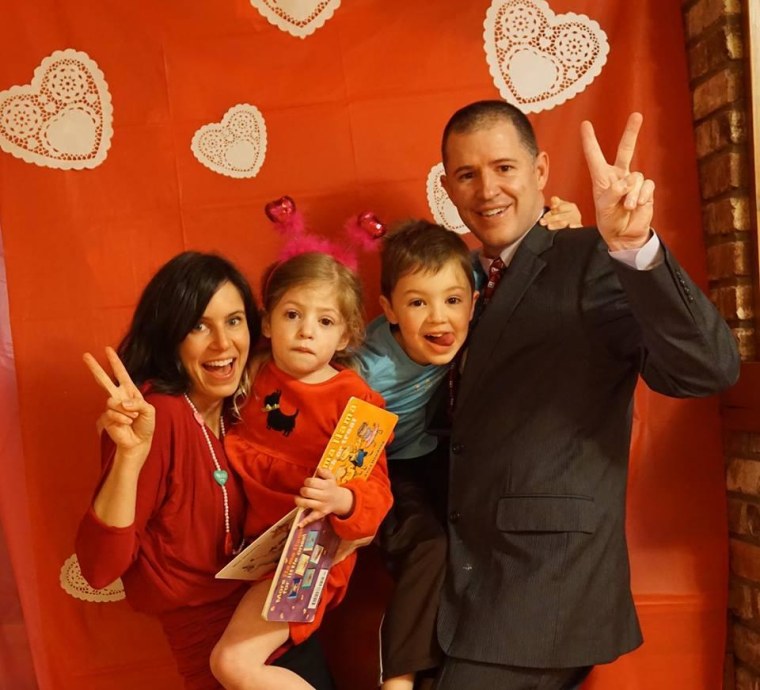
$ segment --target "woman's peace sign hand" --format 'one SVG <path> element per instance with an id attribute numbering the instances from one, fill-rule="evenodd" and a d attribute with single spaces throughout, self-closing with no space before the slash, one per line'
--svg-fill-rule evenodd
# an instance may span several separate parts
<path id="1" fill-rule="evenodd" d="M 155 408 L 145 400 L 116 353 L 111 347 L 105 347 L 106 356 L 117 382 L 116 384 L 90 353 L 85 353 L 83 359 L 98 384 L 109 394 L 105 411 L 98 420 L 98 428 L 105 430 L 122 453 L 144 461 L 150 448 L 155 425 Z"/>

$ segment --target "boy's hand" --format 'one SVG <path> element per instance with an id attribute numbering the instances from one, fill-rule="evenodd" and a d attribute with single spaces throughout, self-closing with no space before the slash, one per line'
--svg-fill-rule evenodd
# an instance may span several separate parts
<path id="1" fill-rule="evenodd" d="M 298 507 L 310 509 L 310 513 L 300 522 L 299 527 L 303 527 L 329 514 L 333 513 L 343 518 L 352 512 L 354 504 L 354 494 L 348 489 L 338 485 L 335 476 L 328 470 L 319 468 L 315 477 L 307 478 L 300 491 L 300 495 L 295 498 L 295 502 Z"/>
<path id="2" fill-rule="evenodd" d="M 341 540 L 335 555 L 333 559 L 332 564 L 334 565 L 342 561 L 359 548 L 371 544 L 375 537 L 373 534 L 372 536 L 350 541 L 345 540 Z"/>
<path id="3" fill-rule="evenodd" d="M 573 203 L 562 199 L 553 195 L 550 199 L 549 210 L 540 218 L 539 223 L 550 230 L 557 230 L 567 228 L 575 228 L 582 227 L 581 213 L 578 207 Z"/>

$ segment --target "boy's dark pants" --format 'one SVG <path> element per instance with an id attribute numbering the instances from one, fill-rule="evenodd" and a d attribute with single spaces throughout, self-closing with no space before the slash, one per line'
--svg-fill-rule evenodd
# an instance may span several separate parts
<path id="1" fill-rule="evenodd" d="M 299 645 L 290 648 L 272 664 L 289 669 L 305 680 L 317 690 L 336 690 L 321 644 L 316 635 L 312 635 Z"/>
<path id="2" fill-rule="evenodd" d="M 435 452 L 419 458 L 389 460 L 388 464 L 394 505 L 380 532 L 380 542 L 396 584 L 381 627 L 381 670 L 383 680 L 401 675 L 433 669 L 441 663 L 442 655 L 436 637 L 436 617 L 446 564 L 447 540 L 442 507 L 445 501 L 446 458 Z"/>
<path id="3" fill-rule="evenodd" d="M 580 690 L 582 684 L 593 667 L 554 669 L 536 669 L 495 665 L 458 659 L 450 657 L 445 661 L 434 686 L 434 690 Z"/>

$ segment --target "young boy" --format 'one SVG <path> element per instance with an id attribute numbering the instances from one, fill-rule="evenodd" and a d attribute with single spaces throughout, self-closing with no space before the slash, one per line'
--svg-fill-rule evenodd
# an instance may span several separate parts
<path id="1" fill-rule="evenodd" d="M 425 406 L 439 384 L 447 377 L 448 365 L 464 343 L 477 297 L 469 249 L 458 235 L 426 221 L 410 221 L 385 239 L 381 259 L 381 304 L 384 314 L 368 325 L 366 340 L 357 357 L 360 373 L 385 399 L 387 408 L 400 416 L 392 444 L 387 448 L 388 468 L 394 500 L 392 512 L 381 530 L 380 543 L 397 581 L 381 627 L 381 673 L 383 690 L 412 690 L 416 673 L 436 668 L 442 659 L 435 635 L 435 621 L 446 562 L 446 530 L 435 506 L 435 485 L 443 486 L 445 459 L 436 457 L 437 439 L 425 432 Z"/>
<path id="2" fill-rule="evenodd" d="M 437 438 L 425 432 L 426 405 L 439 385 L 448 385 L 449 365 L 465 342 L 478 295 L 470 250 L 459 235 L 424 220 L 408 221 L 385 238 L 381 256 L 381 304 L 384 314 L 368 325 L 365 342 L 357 354 L 358 369 L 368 383 L 384 397 L 388 409 L 399 415 L 394 438 L 386 450 L 394 505 L 380 533 L 380 543 L 397 582 L 381 626 L 381 677 L 383 690 L 412 690 L 417 674 L 432 677 L 442 658 L 435 631 L 439 595 L 445 572 L 447 541 L 444 518 L 447 457 L 437 451 Z M 540 222 L 549 229 L 580 226 L 580 213 L 575 205 L 552 196 L 550 207 Z"/>

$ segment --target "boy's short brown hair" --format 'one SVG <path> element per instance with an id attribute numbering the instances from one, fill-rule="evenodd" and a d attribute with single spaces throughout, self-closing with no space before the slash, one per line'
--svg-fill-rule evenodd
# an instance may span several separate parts
<path id="1" fill-rule="evenodd" d="M 381 294 L 390 300 L 392 291 L 403 276 L 418 272 L 437 273 L 449 261 L 456 261 L 464 272 L 473 292 L 475 287 L 470 250 L 459 235 L 441 226 L 425 220 L 411 220 L 400 223 L 384 239 L 381 255 Z"/>

